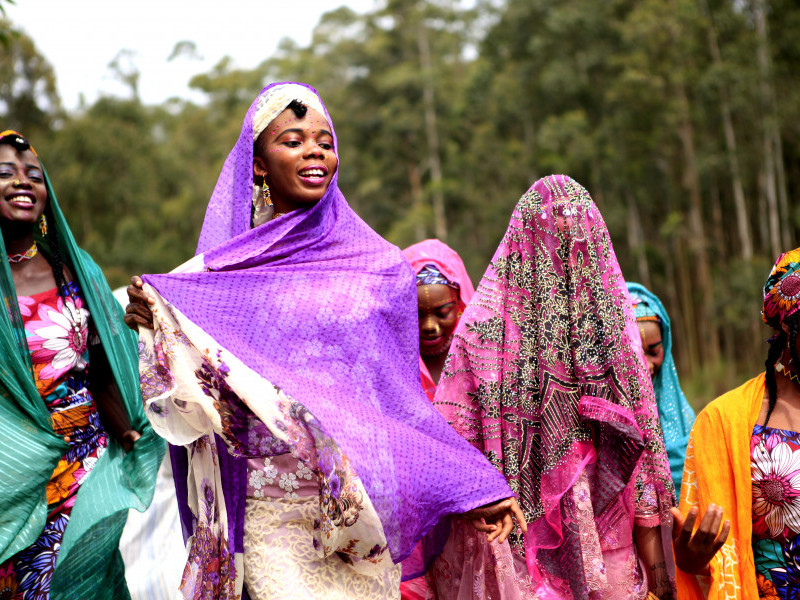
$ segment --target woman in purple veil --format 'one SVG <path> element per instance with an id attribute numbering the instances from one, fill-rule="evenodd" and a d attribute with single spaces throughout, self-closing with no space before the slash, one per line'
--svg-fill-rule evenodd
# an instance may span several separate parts
<path id="1" fill-rule="evenodd" d="M 644 360 L 627 290 L 603 219 L 586 190 L 567 176 L 551 176 L 538 180 L 518 202 L 505 235 L 457 328 L 434 403 L 458 432 L 479 449 L 502 472 L 517 495 L 529 525 L 525 536 L 512 532 L 508 544 L 487 544 L 467 529 L 454 526 L 450 539 L 428 574 L 437 600 L 469 600 L 485 597 L 474 590 L 486 590 L 497 599 L 577 600 L 642 599 L 652 592 L 661 598 L 674 598 L 674 572 L 670 534 L 674 489 L 662 440 L 652 385 Z"/>
<path id="2" fill-rule="evenodd" d="M 517 503 L 501 474 L 449 427 L 428 401 L 420 385 L 414 273 L 397 249 L 378 236 L 350 209 L 337 185 L 336 137 L 329 117 L 315 89 L 292 83 L 266 87 L 248 110 L 239 139 L 225 163 L 208 207 L 195 258 L 166 275 L 145 275 L 142 291 L 132 285 L 127 323 L 140 326 L 140 373 L 147 414 L 157 431 L 180 449 L 173 449 L 174 469 L 189 553 L 181 587 L 183 598 L 339 598 L 379 599 L 399 597 L 400 563 L 424 535 L 431 555 L 443 544 L 449 515 L 467 513 L 490 538 L 506 538 Z"/>

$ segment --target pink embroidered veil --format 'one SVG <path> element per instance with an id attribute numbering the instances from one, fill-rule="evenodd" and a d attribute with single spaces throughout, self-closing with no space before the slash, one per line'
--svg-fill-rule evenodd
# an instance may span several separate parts
<path id="1" fill-rule="evenodd" d="M 632 541 L 633 525 L 660 526 L 670 577 L 674 580 L 669 532 L 674 491 L 660 430 L 652 385 L 642 355 L 629 298 L 604 221 L 587 191 L 567 176 L 550 176 L 536 182 L 517 204 L 507 231 L 457 329 L 434 404 L 460 434 L 484 452 L 488 459 L 505 475 L 530 523 L 527 536 L 511 535 L 511 547 L 516 556 L 525 558 L 538 598 L 636 598 L 647 594 Z"/>

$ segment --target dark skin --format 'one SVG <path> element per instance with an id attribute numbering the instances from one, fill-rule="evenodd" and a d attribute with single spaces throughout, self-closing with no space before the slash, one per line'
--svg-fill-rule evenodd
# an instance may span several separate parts
<path id="1" fill-rule="evenodd" d="M 440 284 L 417 285 L 419 325 L 420 344 L 421 356 L 434 382 L 438 384 L 449 349 L 453 333 L 458 323 L 458 291 L 449 286 Z"/>
<path id="2" fill-rule="evenodd" d="M 324 116 L 310 107 L 303 117 L 297 117 L 292 110 L 286 109 L 275 118 L 261 134 L 254 145 L 253 182 L 267 181 L 276 217 L 294 210 L 311 207 L 322 199 L 338 166 L 338 160 L 333 144 L 332 129 Z M 527 531 L 527 523 L 515 498 L 511 497 L 479 507 L 461 515 L 468 520 L 480 531 L 486 532 L 488 541 L 504 542 L 513 529 L 515 519 L 523 531 Z M 143 327 L 153 329 L 152 307 L 156 302 L 143 290 L 141 277 L 133 276 L 127 290 L 129 300 L 124 321 L 133 330 Z"/>
<path id="3" fill-rule="evenodd" d="M 664 352 L 661 328 L 658 323 L 651 321 L 638 321 L 637 323 L 642 341 L 643 348 L 647 362 L 648 368 L 651 378 L 654 378 L 659 372 L 664 360 Z"/>
<path id="4" fill-rule="evenodd" d="M 47 200 L 47 192 L 40 162 L 31 150 L 19 151 L 8 144 L 0 144 L 0 227 L 9 254 L 21 254 L 30 248 L 34 241 L 34 231 L 45 208 Z M 131 450 L 140 433 L 132 429 L 131 424 L 102 348 L 90 346 L 90 384 L 92 393 L 106 428 L 120 443 L 127 452 Z M 40 252 L 30 260 L 9 264 L 17 295 L 28 296 L 54 289 L 57 284 L 50 264 Z M 69 269 L 64 266 L 64 281 L 71 281 L 73 277 Z"/>
<path id="5" fill-rule="evenodd" d="M 677 508 L 671 509 L 674 520 L 672 530 L 673 550 L 677 566 L 685 572 L 695 574 L 709 574 L 709 562 L 726 541 L 730 527 L 730 521 L 726 521 L 720 532 L 723 514 L 722 507 L 711 504 L 706 511 L 696 530 L 694 530 L 699 512 L 698 507 L 693 507 L 685 518 Z M 662 586 L 667 584 L 660 537 L 656 529 L 634 527 L 634 536 L 638 549 L 648 572 L 648 581 Z M 653 378 L 660 372 L 664 359 L 663 337 L 660 325 L 653 321 L 637 321 L 650 376 Z M 660 597 L 664 594 L 651 586 L 651 591 Z"/>

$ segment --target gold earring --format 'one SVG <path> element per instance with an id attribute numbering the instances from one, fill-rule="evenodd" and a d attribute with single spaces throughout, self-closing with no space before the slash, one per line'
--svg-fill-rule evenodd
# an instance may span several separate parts
<path id="1" fill-rule="evenodd" d="M 42 214 L 40 218 L 39 225 L 42 236 L 47 234 L 47 222 L 46 218 L 44 214 Z"/>
<path id="2" fill-rule="evenodd" d="M 271 196 L 269 187 L 266 181 L 266 178 L 264 178 L 262 186 L 262 199 L 264 206 L 272 206 Z"/>

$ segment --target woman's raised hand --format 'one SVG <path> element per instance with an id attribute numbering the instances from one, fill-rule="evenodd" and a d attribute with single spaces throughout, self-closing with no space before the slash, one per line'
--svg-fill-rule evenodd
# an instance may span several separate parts
<path id="1" fill-rule="evenodd" d="M 726 542 L 730 529 L 731 523 L 729 519 L 722 524 L 724 513 L 723 508 L 714 504 L 710 504 L 702 518 L 697 530 L 693 532 L 695 523 L 699 514 L 699 509 L 696 505 L 690 509 L 685 519 L 678 508 L 671 508 L 674 521 L 672 530 L 673 546 L 677 566 L 684 572 L 692 574 L 709 574 L 709 563 L 714 556 Z"/>
<path id="2" fill-rule="evenodd" d="M 510 497 L 493 503 L 476 508 L 460 515 L 463 518 L 469 520 L 478 531 L 486 532 L 488 541 L 491 542 L 497 539 L 498 543 L 503 543 L 514 528 L 513 518 L 516 520 L 523 532 L 527 532 L 527 523 L 522 511 L 514 497 Z"/>
<path id="3" fill-rule="evenodd" d="M 142 288 L 143 284 L 141 278 L 134 275 L 131 279 L 131 284 L 126 289 L 129 299 L 129 303 L 126 309 L 124 319 L 125 324 L 133 330 L 137 330 L 138 326 L 143 326 L 149 329 L 154 329 L 152 311 L 151 307 L 155 304 L 155 300 L 148 295 Z"/>

